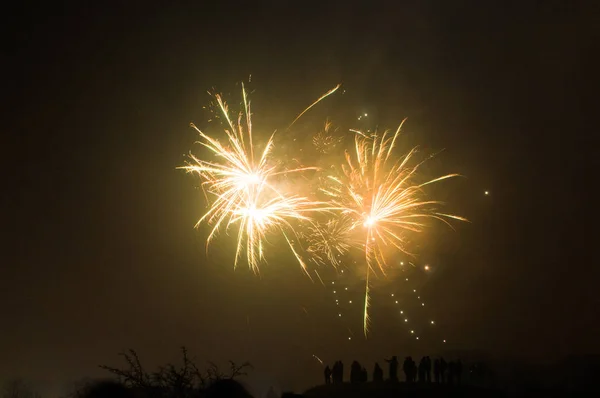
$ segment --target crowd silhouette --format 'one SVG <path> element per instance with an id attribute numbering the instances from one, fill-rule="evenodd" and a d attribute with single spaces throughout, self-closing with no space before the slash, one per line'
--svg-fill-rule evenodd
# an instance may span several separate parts
<path id="1" fill-rule="evenodd" d="M 436 358 L 433 362 L 429 356 L 422 357 L 417 365 L 411 356 L 407 356 L 402 363 L 402 370 L 404 374 L 404 380 L 408 383 L 429 383 L 453 385 L 460 385 L 462 381 L 462 363 L 460 359 L 448 362 L 442 357 Z M 327 365 L 324 369 L 324 374 L 325 384 L 339 384 L 344 382 L 344 366 L 342 361 L 338 359 L 331 368 Z M 350 383 L 363 383 L 368 381 L 368 371 L 358 361 L 354 360 L 350 367 Z M 384 359 L 388 364 L 388 381 L 395 382 L 399 381 L 398 371 L 399 363 L 397 356 L 393 356 L 389 359 Z M 384 372 L 379 363 L 375 363 L 372 374 L 372 382 L 384 382 Z M 432 369 L 433 371 L 433 382 L 432 379 Z"/>

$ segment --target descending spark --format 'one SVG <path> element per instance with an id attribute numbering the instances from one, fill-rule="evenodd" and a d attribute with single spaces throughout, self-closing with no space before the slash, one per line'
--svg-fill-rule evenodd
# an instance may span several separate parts
<path id="1" fill-rule="evenodd" d="M 317 356 L 315 354 L 311 355 L 322 365 L 324 365 L 323 361 Z"/>
<path id="2" fill-rule="evenodd" d="M 222 226 L 227 231 L 233 224 L 238 226 L 235 267 L 244 251 L 249 268 L 258 273 L 259 263 L 264 257 L 265 240 L 267 235 L 276 231 L 283 234 L 291 250 L 302 267 L 307 273 L 305 264 L 285 232 L 289 230 L 291 235 L 296 235 L 292 222 L 310 221 L 310 213 L 326 210 L 322 203 L 313 201 L 303 196 L 292 195 L 278 188 L 276 179 L 283 174 L 298 173 L 315 169 L 308 167 L 301 167 L 289 170 L 282 170 L 272 156 L 273 146 L 273 135 L 262 145 L 255 145 L 253 134 L 251 106 L 245 89 L 242 84 L 243 109 L 236 117 L 231 114 L 227 104 L 218 93 L 214 97 L 225 122 L 226 144 L 205 133 L 192 124 L 191 125 L 199 134 L 201 139 L 200 144 L 209 149 L 214 156 L 214 160 L 205 160 L 190 154 L 188 164 L 180 168 L 188 172 L 197 174 L 201 177 L 203 190 L 210 195 L 212 202 L 209 209 L 198 221 L 197 226 L 205 221 L 213 227 L 207 239 L 207 248 Z M 301 112 L 294 122 L 309 109 L 336 90 L 338 85 Z"/>
<path id="3" fill-rule="evenodd" d="M 417 182 L 417 172 L 424 161 L 411 165 L 416 148 L 399 158 L 395 158 L 392 151 L 402 128 L 404 120 L 393 135 L 386 131 L 380 136 L 376 134 L 368 135 L 355 130 L 354 155 L 346 151 L 346 160 L 337 176 L 328 176 L 333 184 L 321 190 L 330 197 L 331 206 L 341 209 L 341 215 L 350 218 L 349 233 L 357 234 L 362 242 L 359 246 L 363 251 L 366 262 L 366 277 L 365 300 L 363 328 L 366 335 L 368 329 L 369 287 L 369 275 L 378 271 L 385 275 L 387 266 L 385 249 L 395 249 L 412 256 L 407 247 L 407 234 L 421 232 L 425 226 L 428 219 L 438 219 L 449 225 L 448 219 L 467 221 L 462 217 L 438 212 L 437 207 L 441 202 L 426 199 L 424 189 L 428 185 L 457 176 L 457 174 L 450 174 L 421 183 Z"/>
<path id="4" fill-rule="evenodd" d="M 364 307 L 363 316 L 363 331 L 366 337 L 368 329 L 370 319 L 369 316 L 369 308 L 370 300 L 369 287 L 370 268 L 367 268 L 367 271 L 365 285 Z"/>

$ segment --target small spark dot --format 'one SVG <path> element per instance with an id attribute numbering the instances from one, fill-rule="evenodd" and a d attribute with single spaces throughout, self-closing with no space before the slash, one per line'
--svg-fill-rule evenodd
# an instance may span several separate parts
<path id="1" fill-rule="evenodd" d="M 398 304 L 398 301 L 396 299 L 395 303 Z"/>
<path id="2" fill-rule="evenodd" d="M 484 193 L 485 195 L 489 195 L 489 191 L 485 191 Z"/>
<path id="3" fill-rule="evenodd" d="M 343 316 L 340 314 L 342 313 L 337 314 L 339 315 L 339 317 Z"/>
<path id="4" fill-rule="evenodd" d="M 345 289 L 346 290 L 348 290 L 347 286 Z"/>
<path id="5" fill-rule="evenodd" d="M 424 269 L 426 270 L 424 271 L 428 271 L 430 269 L 429 265 L 425 265 Z"/>
<path id="6" fill-rule="evenodd" d="M 332 281 L 331 283 L 332 285 L 335 284 L 335 281 Z"/>
<path id="7" fill-rule="evenodd" d="M 419 337 L 417 335 L 416 340 L 419 340 Z"/>
<path id="8" fill-rule="evenodd" d="M 394 297 L 394 293 L 393 294 L 392 292 L 391 297 Z"/>
<path id="9" fill-rule="evenodd" d="M 406 318 L 403 320 L 406 322 L 408 322 L 408 319 Z"/>
<path id="10" fill-rule="evenodd" d="M 414 290 L 412 291 L 416 293 L 416 289 L 412 289 Z"/>
<path id="11" fill-rule="evenodd" d="M 400 314 L 403 314 L 403 311 L 401 309 Z"/>
<path id="12" fill-rule="evenodd" d="M 350 300 L 349 302 L 351 305 L 352 301 L 352 300 Z"/>
<path id="13" fill-rule="evenodd" d="M 414 334 L 414 330 L 411 330 L 410 333 L 413 334 Z"/>
<path id="14" fill-rule="evenodd" d="M 366 113 L 363 115 L 366 117 L 369 115 Z"/>
<path id="15" fill-rule="evenodd" d="M 406 281 L 408 281 L 408 278 L 406 278 Z"/>
<path id="16" fill-rule="evenodd" d="M 336 291 L 334 289 L 333 293 L 336 294 Z"/>
<path id="17" fill-rule="evenodd" d="M 435 323 L 432 319 L 431 324 L 435 324 Z"/>
<path id="18" fill-rule="evenodd" d="M 443 343 L 446 343 L 446 340 L 444 338 Z"/>
<path id="19" fill-rule="evenodd" d="M 425 306 L 425 303 L 422 303 L 422 306 Z"/>
<path id="20" fill-rule="evenodd" d="M 348 337 L 348 340 L 351 340 L 351 337 Z"/>
<path id="21" fill-rule="evenodd" d="M 400 265 L 403 266 L 404 264 L 403 260 L 402 262 L 401 260 Z"/>

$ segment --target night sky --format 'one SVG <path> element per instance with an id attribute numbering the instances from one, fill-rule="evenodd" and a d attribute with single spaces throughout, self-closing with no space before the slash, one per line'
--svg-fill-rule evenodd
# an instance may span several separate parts
<path id="1" fill-rule="evenodd" d="M 592 1 L 464 1 L 332 2 L 263 2 L 231 3 L 175 1 L 156 7 L 140 1 L 135 5 L 23 5 L 2 16 L 7 29 L 2 54 L 2 219 L 0 262 L 0 374 L 6 377 L 22 376 L 53 394 L 80 377 L 104 375 L 98 364 L 119 364 L 118 351 L 135 347 L 149 367 L 178 359 L 178 346 L 185 345 L 201 360 L 250 362 L 256 367 L 249 382 L 258 393 L 271 386 L 299 390 L 321 381 L 321 367 L 312 354 L 326 361 L 358 359 L 369 365 L 389 355 L 418 355 L 437 350 L 476 350 L 526 360 L 553 360 L 572 353 L 599 353 L 598 272 L 594 234 L 597 217 L 597 122 L 591 120 L 596 68 L 592 66 L 600 25 L 598 6 Z M 472 220 L 455 230 L 435 227 L 421 255 L 434 270 L 420 288 L 427 304 L 422 320 L 435 317 L 438 335 L 415 343 L 397 317 L 374 301 L 372 333 L 366 342 L 360 330 L 360 310 L 353 315 L 354 339 L 348 340 L 348 324 L 341 323 L 328 287 L 312 283 L 288 255 L 276 249 L 258 277 L 243 267 L 233 271 L 232 243 L 224 236 L 205 254 L 206 229 L 193 229 L 205 207 L 197 180 L 179 169 L 197 137 L 188 123 L 204 124 L 209 88 L 239 96 L 239 84 L 251 76 L 256 119 L 269 132 L 285 126 L 306 106 L 339 82 L 346 93 L 324 103 L 306 123 L 329 111 L 355 116 L 367 112 L 390 129 L 407 116 L 407 140 L 434 150 L 445 149 L 433 163 L 437 171 L 462 173 L 465 177 L 443 186 L 450 209 Z M 384 288 L 402 290 L 401 280 L 394 280 Z"/>

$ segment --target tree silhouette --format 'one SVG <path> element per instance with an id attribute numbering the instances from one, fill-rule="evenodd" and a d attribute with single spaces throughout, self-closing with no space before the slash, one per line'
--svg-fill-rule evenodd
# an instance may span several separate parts
<path id="1" fill-rule="evenodd" d="M 229 360 L 229 369 L 222 372 L 214 362 L 208 362 L 208 366 L 203 372 L 189 356 L 186 347 L 181 347 L 182 357 L 182 364 L 178 366 L 171 364 L 159 367 L 158 371 L 150 372 L 144 368 L 136 351 L 132 349 L 120 354 L 126 361 L 127 367 L 123 369 L 103 365 L 99 366 L 114 375 L 126 386 L 136 390 L 140 390 L 148 396 L 155 397 L 167 397 L 188 398 L 194 396 L 200 391 L 206 389 L 209 385 L 218 380 L 229 379 L 234 379 L 247 374 L 246 370 L 252 367 L 248 362 L 239 365 Z"/>

